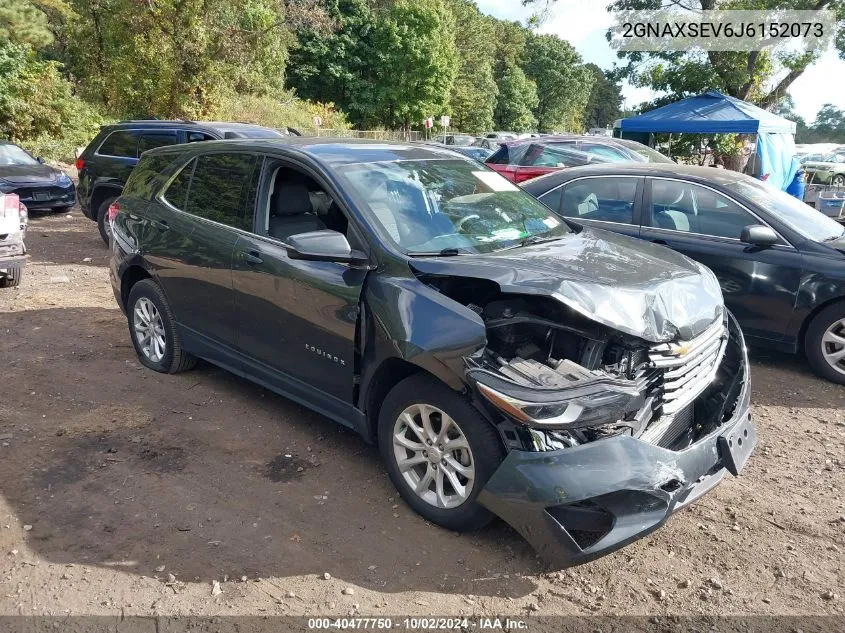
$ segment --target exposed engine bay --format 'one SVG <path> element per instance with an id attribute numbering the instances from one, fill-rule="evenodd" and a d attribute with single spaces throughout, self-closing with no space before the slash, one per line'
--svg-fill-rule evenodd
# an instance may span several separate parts
<path id="1" fill-rule="evenodd" d="M 594 322 L 550 297 L 500 294 L 485 284 L 467 293 L 466 279 L 435 278 L 426 281 L 476 312 L 484 321 L 488 342 L 485 348 L 466 360 L 468 380 L 478 389 L 482 403 L 492 415 L 504 413 L 504 436 L 512 447 L 530 450 L 555 450 L 624 434 L 679 451 L 712 432 L 730 418 L 746 376 L 742 361 L 743 350 L 738 332 L 732 332 L 727 318 L 721 318 L 692 340 L 654 344 Z"/>

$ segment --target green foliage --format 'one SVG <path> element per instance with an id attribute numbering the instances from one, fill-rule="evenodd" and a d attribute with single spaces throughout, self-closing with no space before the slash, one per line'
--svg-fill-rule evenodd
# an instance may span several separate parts
<path id="1" fill-rule="evenodd" d="M 580 56 L 569 43 L 553 35 L 529 35 L 526 41 L 524 70 L 529 79 L 533 80 L 537 89 L 538 103 L 535 113 L 539 132 L 549 132 L 559 130 L 575 131 L 583 128 L 583 112 L 589 98 L 594 80 L 592 73 L 582 65 Z"/>
<path id="2" fill-rule="evenodd" d="M 0 42 L 8 42 L 27 45 L 37 48 L 43 48 L 51 44 L 54 39 L 46 14 L 33 3 L 28 0 L 0 0 Z"/>
<path id="3" fill-rule="evenodd" d="M 282 89 L 288 46 L 293 39 L 284 22 L 284 6 L 274 0 L 159 0 L 150 3 L 133 0 L 70 0 L 75 13 L 67 26 L 70 35 L 67 52 L 70 68 L 81 80 L 83 93 L 108 111 L 122 116 L 197 117 L 211 116 L 224 96 L 230 92 L 268 94 Z"/>
<path id="4" fill-rule="evenodd" d="M 331 130 L 347 130 L 350 126 L 345 114 L 335 108 L 333 104 L 326 104 L 302 100 L 287 91 L 278 97 L 234 94 L 225 98 L 216 113 L 216 117 L 222 119 L 254 123 L 277 129 L 292 127 L 304 134 L 315 134 L 314 117 L 319 115 L 322 119 L 322 127 Z"/>
<path id="5" fill-rule="evenodd" d="M 585 128 L 602 127 L 613 124 L 616 119 L 620 118 L 622 98 L 620 85 L 610 80 L 600 68 L 594 64 L 585 64 L 587 68 L 593 76 L 594 83 L 584 111 L 583 123 Z"/>
<path id="6" fill-rule="evenodd" d="M 61 75 L 59 63 L 40 60 L 31 48 L 7 42 L 0 44 L 0 138 L 7 138 L 49 158 L 73 160 L 75 147 L 86 144 L 96 132 L 101 120 L 98 114 L 87 104 L 74 94 L 70 83 Z"/>
<path id="7" fill-rule="evenodd" d="M 497 129 L 518 132 L 527 132 L 537 130 L 537 121 L 533 113 L 539 103 L 535 84 L 527 78 L 521 68 L 515 65 L 507 64 L 504 69 L 499 82 L 499 93 L 495 113 L 495 124 Z"/>
<path id="8" fill-rule="evenodd" d="M 459 64 L 450 99 L 450 110 L 453 128 L 470 133 L 481 133 L 493 129 L 493 116 L 497 98 L 498 90 L 493 73 L 493 59 L 490 53 L 490 44 L 495 35 L 494 25 L 489 19 L 482 15 L 472 0 L 450 0 L 449 5 L 455 20 L 455 43 Z"/>

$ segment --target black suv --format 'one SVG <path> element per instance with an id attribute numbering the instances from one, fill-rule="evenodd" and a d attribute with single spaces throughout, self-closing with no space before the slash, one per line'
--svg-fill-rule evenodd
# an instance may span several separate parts
<path id="1" fill-rule="evenodd" d="M 104 126 L 97 135 L 88 145 L 76 161 L 79 178 L 77 189 L 80 206 L 85 216 L 97 222 L 101 237 L 108 245 L 109 239 L 109 227 L 105 220 L 108 207 L 120 194 L 127 179 L 144 151 L 158 147 L 202 141 L 241 138 L 277 138 L 287 135 L 299 135 L 291 128 L 281 131 L 246 123 L 149 120 L 135 120 Z"/>
<path id="2" fill-rule="evenodd" d="M 756 442 L 749 411 L 749 377 L 743 335 L 724 307 L 717 279 L 708 269 L 671 250 L 608 232 L 573 226 L 496 173 L 449 150 L 432 146 L 318 139 L 281 139 L 269 141 L 229 141 L 159 149 L 145 153 L 108 216 L 113 231 L 110 273 L 116 299 L 127 316 L 130 337 L 141 363 L 158 372 L 177 373 L 203 358 L 307 406 L 377 442 L 391 478 L 408 504 L 430 521 L 457 530 L 479 527 L 497 515 L 509 522 L 551 562 L 566 565 L 593 559 L 657 528 L 673 512 L 707 492 L 728 472 L 737 475 Z"/>

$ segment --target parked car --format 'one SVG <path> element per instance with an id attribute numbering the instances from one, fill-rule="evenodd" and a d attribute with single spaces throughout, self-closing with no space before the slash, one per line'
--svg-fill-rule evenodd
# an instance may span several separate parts
<path id="1" fill-rule="evenodd" d="M 668 246 L 711 268 L 718 277 L 728 308 L 733 312 L 750 342 L 792 353 L 803 352 L 816 373 L 832 381 L 845 384 L 845 228 L 790 195 L 743 174 L 706 167 L 642 164 L 608 164 L 572 169 L 524 183 L 524 189 L 561 214 L 585 226 L 598 227 Z"/>
<path id="2" fill-rule="evenodd" d="M 0 193 L 0 288 L 16 287 L 20 284 L 25 263 L 26 248 L 24 243 L 28 222 L 28 211 L 16 193 L 8 194 Z"/>
<path id="3" fill-rule="evenodd" d="M 284 132 L 256 125 L 240 123 L 149 120 L 137 120 L 104 126 L 77 159 L 79 202 L 84 215 L 97 223 L 100 234 L 105 243 L 109 244 L 109 228 L 106 216 L 108 207 L 120 194 L 125 183 L 143 152 L 156 147 L 211 140 L 245 138 L 275 138 L 299 134 L 290 128 Z"/>
<path id="4" fill-rule="evenodd" d="M 827 155 L 822 160 L 816 161 L 812 160 L 808 160 L 802 163 L 809 182 L 827 184 L 840 187 L 845 186 L 845 148 L 841 148 Z"/>
<path id="5" fill-rule="evenodd" d="M 479 138 L 471 144 L 475 147 L 480 147 L 486 149 L 494 150 L 498 149 L 503 141 L 495 138 Z"/>
<path id="6" fill-rule="evenodd" d="M 7 141 L 0 141 L 0 194 L 11 193 L 16 194 L 24 205 L 30 210 L 66 211 L 76 203 L 75 187 L 71 178 L 60 169 L 45 164 L 42 159 L 36 158 L 20 147 Z"/>
<path id="7" fill-rule="evenodd" d="M 478 162 L 482 163 L 493 154 L 493 150 L 481 147 L 467 146 L 449 146 L 449 149 L 459 153 Z"/>
<path id="8" fill-rule="evenodd" d="M 450 134 L 446 135 L 445 142 L 446 145 L 455 146 L 471 146 L 477 139 L 477 137 L 469 135 L 463 134 Z"/>
<path id="9" fill-rule="evenodd" d="M 296 139 L 193 144 L 146 151 L 119 199 L 108 209 L 113 232 L 110 272 L 116 299 L 127 316 L 130 338 L 142 365 L 162 373 L 185 371 L 199 356 L 316 410 L 378 444 L 390 476 L 406 502 L 428 520 L 454 530 L 476 529 L 498 514 L 553 562 L 570 565 L 602 555 L 654 530 L 671 514 L 742 468 L 756 440 L 750 420 L 748 367 L 741 331 L 725 310 L 717 281 L 708 269 L 673 251 L 605 231 L 571 228 L 562 218 L 491 170 L 436 146 L 324 139 Z"/>
<path id="10" fill-rule="evenodd" d="M 594 156 L 603 158 L 608 162 L 634 162 L 675 163 L 671 159 L 644 144 L 631 140 L 607 137 L 570 135 L 555 135 L 542 138 L 545 144 L 555 147 L 570 147 Z"/>
<path id="11" fill-rule="evenodd" d="M 565 168 L 590 164 L 607 162 L 607 158 L 589 154 L 569 147 L 552 145 L 533 139 L 502 143 L 497 151 L 488 157 L 485 162 L 488 166 L 502 175 L 512 182 L 519 183 Z"/>

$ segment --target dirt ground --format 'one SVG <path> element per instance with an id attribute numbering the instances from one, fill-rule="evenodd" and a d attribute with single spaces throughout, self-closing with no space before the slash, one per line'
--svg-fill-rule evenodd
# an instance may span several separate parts
<path id="1" fill-rule="evenodd" d="M 591 564 L 548 574 L 525 541 L 501 522 L 472 535 L 457 535 L 427 523 L 400 501 L 373 449 L 352 433 L 283 398 L 207 364 L 175 377 L 141 369 L 108 282 L 107 252 L 93 224 L 76 210 L 71 214 L 33 216 L 27 241 L 30 253 L 21 288 L 0 290 L 0 444 L 0 614 L 202 615 L 429 614 L 845 614 L 845 389 L 813 377 L 802 360 L 782 355 L 754 353 L 753 406 L 761 443 L 745 471 L 677 515 L 651 536 Z"/>

